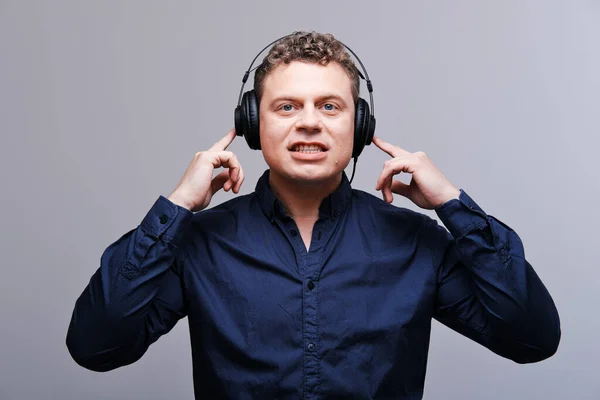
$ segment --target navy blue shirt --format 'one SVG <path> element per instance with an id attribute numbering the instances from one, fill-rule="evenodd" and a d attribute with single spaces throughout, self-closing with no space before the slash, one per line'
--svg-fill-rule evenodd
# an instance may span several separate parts
<path id="1" fill-rule="evenodd" d="M 447 229 L 426 215 L 386 203 L 377 197 L 351 187 L 345 174 L 338 189 L 322 202 L 308 252 L 297 227 L 270 189 L 268 169 L 251 192 L 195 214 L 160 196 L 137 228 L 128 232 L 104 250 L 100 266 L 76 302 L 65 342 L 76 363 L 95 371 L 108 371 L 137 361 L 160 336 L 169 332 L 180 319 L 188 317 L 192 351 L 194 389 L 196 398 L 268 399 L 356 399 L 381 398 L 422 399 L 432 318 L 516 363 L 536 362 L 554 355 L 560 339 L 559 317 L 552 298 L 524 256 L 523 244 L 515 231 L 485 212 L 461 189 L 460 195 L 434 210 Z"/>

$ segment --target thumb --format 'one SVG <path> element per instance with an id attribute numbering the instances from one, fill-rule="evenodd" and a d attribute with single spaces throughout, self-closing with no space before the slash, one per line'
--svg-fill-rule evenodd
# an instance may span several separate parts
<path id="1" fill-rule="evenodd" d="M 204 200 L 202 204 L 192 210 L 194 212 L 201 211 L 209 205 L 211 200 L 215 193 L 219 191 L 223 186 L 225 182 L 229 179 L 229 175 L 227 170 L 224 170 L 212 179 L 208 190 L 206 193 Z"/>
<path id="2" fill-rule="evenodd" d="M 211 197 L 217 192 L 221 189 L 222 189 L 225 183 L 229 178 L 229 172 L 228 170 L 224 170 L 212 179 L 211 184 L 211 188 L 210 193 L 211 191 Z"/>
<path id="3" fill-rule="evenodd" d="M 408 198 L 410 198 L 410 185 L 408 185 L 400 181 L 396 180 L 395 179 L 392 183 L 391 188 L 392 192 Z"/>

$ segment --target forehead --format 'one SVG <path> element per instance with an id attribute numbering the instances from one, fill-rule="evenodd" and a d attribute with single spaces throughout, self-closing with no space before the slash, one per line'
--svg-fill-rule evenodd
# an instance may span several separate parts
<path id="1" fill-rule="evenodd" d="M 326 65 L 322 65 L 315 63 L 297 61 L 293 61 L 289 64 L 280 64 L 272 70 L 263 83 L 263 100 L 284 95 L 308 97 L 318 96 L 323 93 L 333 93 L 345 98 L 352 99 L 352 94 L 351 90 L 352 84 L 351 79 L 341 65 L 335 62 L 331 62 Z"/>

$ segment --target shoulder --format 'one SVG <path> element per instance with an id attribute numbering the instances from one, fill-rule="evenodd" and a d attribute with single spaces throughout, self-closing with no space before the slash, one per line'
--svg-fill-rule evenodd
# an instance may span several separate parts
<path id="1" fill-rule="evenodd" d="M 352 189 L 352 204 L 356 211 L 360 211 L 360 215 L 372 218 L 388 218 L 419 223 L 428 221 L 433 219 L 423 213 L 415 211 L 410 209 L 385 202 L 384 200 L 370 193 L 356 189 Z"/>
<path id="2" fill-rule="evenodd" d="M 240 195 L 211 207 L 198 212 L 193 215 L 191 224 L 193 231 L 198 232 L 206 231 L 215 232 L 222 231 L 234 228 L 238 225 L 240 219 L 248 216 L 251 212 L 256 200 L 256 194 L 254 192 L 244 195 Z"/>
<path id="3" fill-rule="evenodd" d="M 414 234 L 424 232 L 434 235 L 446 232 L 445 228 L 439 224 L 437 220 L 422 212 L 417 211 L 385 202 L 384 200 L 370 193 L 356 189 L 352 189 L 352 211 L 361 224 L 365 223 L 377 224 L 377 226 L 393 230 L 409 231 Z"/>

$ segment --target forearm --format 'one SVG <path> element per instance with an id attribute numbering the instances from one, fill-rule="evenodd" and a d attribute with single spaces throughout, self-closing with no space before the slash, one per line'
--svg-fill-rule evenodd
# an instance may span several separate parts
<path id="1" fill-rule="evenodd" d="M 164 199 L 159 199 L 136 229 L 129 231 L 105 250 L 101 258 L 101 264 L 76 302 L 67 334 L 67 345 L 73 358 L 84 367 L 95 370 L 108 370 L 134 361 L 140 357 L 158 333 L 147 327 L 150 318 L 162 318 L 157 309 L 153 307 L 155 298 L 167 281 L 176 279 L 177 268 L 173 265 L 178 253 L 178 248 L 192 213 L 187 214 Z M 155 328 L 157 324 L 150 324 Z"/>
<path id="2" fill-rule="evenodd" d="M 486 215 L 465 193 L 461 201 L 446 205 L 450 208 L 438 212 L 455 239 L 455 244 L 439 272 L 440 277 L 447 280 L 441 303 L 450 305 L 451 313 L 457 319 L 447 320 L 448 324 L 499 354 L 519 362 L 533 362 L 549 357 L 556 351 L 560 338 L 560 323 L 555 304 L 544 285 L 525 258 L 523 244 L 516 233 L 493 217 Z M 462 266 L 461 272 L 451 271 L 458 266 Z M 467 289 L 463 289 L 463 282 L 468 282 Z M 466 275 L 461 284 L 460 274 Z"/>

